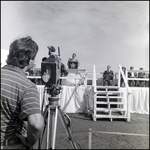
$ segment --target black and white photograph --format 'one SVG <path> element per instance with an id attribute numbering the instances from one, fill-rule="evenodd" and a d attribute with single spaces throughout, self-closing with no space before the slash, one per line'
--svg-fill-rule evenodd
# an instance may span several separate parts
<path id="1" fill-rule="evenodd" d="M 149 149 L 149 1 L 1 1 L 1 132 L 1 149 Z"/>

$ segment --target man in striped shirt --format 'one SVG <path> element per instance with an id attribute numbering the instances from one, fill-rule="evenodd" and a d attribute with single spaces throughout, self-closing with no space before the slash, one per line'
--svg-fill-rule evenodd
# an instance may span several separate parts
<path id="1" fill-rule="evenodd" d="M 41 135 L 44 127 L 44 119 L 41 113 L 39 102 L 39 96 L 37 88 L 35 84 L 33 83 L 26 77 L 25 72 L 33 67 L 35 57 L 38 51 L 38 45 L 33 41 L 31 37 L 26 37 L 18 39 L 11 43 L 9 50 L 9 54 L 7 60 L 7 65 L 1 68 L 1 149 L 25 149 L 32 148 Z"/>

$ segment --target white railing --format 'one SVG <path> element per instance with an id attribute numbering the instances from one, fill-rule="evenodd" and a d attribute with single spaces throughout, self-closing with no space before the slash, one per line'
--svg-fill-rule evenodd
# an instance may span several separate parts
<path id="1" fill-rule="evenodd" d="M 147 70 L 126 70 L 126 71 L 125 75 L 128 83 L 129 80 L 136 81 L 144 81 L 144 85 L 146 81 L 149 81 L 149 71 Z M 130 77 L 132 78 L 128 77 L 128 73 L 131 72 L 132 73 L 133 71 L 134 75 L 136 73 L 137 74 L 136 77 Z M 138 77 L 138 73 L 145 73 L 145 76 L 142 78 Z M 136 84 L 135 86 L 137 86 Z"/>
<path id="2" fill-rule="evenodd" d="M 27 78 L 32 79 L 41 79 L 41 76 L 27 76 Z"/>
<path id="3" fill-rule="evenodd" d="M 93 117 L 97 116 L 96 115 L 96 96 L 94 96 L 96 92 L 97 91 L 96 86 L 96 69 L 94 64 L 93 66 L 93 80 L 92 84 L 93 90 L 94 95 L 93 94 L 94 100 L 94 112 Z"/>
<path id="4" fill-rule="evenodd" d="M 120 64 L 118 67 L 118 87 L 120 87 L 121 74 L 123 79 L 123 80 L 125 84 L 125 86 L 127 90 L 127 117 L 128 115 L 127 121 L 130 122 L 130 107 L 129 96 L 131 95 L 131 91 L 128 84 L 127 80 Z"/>
<path id="5" fill-rule="evenodd" d="M 103 83 L 103 72 L 95 72 L 96 76 L 96 81 L 101 83 L 102 85 Z M 89 81 L 93 82 L 93 76 L 93 72 L 87 72 L 87 81 Z M 86 86 L 92 86 L 93 83 L 89 85 Z M 92 77 L 89 77 L 90 76 Z"/>
<path id="6" fill-rule="evenodd" d="M 120 64 L 118 67 L 119 71 L 118 69 L 118 85 L 120 88 L 121 75 L 122 75 L 123 80 L 125 84 L 125 86 L 127 90 L 128 93 L 131 94 L 131 92 L 129 88 L 128 81 L 127 83 L 127 78 L 126 78 L 121 66 Z"/>
<path id="7" fill-rule="evenodd" d="M 78 85 L 83 83 L 84 86 L 87 86 L 87 69 L 66 69 L 66 70 L 68 73 L 72 71 L 77 75 L 81 74 L 80 75 L 82 76 L 78 77 L 75 76 L 71 77 L 68 76 L 60 77 L 60 79 L 70 79 L 79 80 L 77 84 Z"/>

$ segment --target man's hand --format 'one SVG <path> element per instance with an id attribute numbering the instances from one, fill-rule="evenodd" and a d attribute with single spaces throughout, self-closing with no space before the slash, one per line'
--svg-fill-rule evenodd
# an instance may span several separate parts
<path id="1" fill-rule="evenodd" d="M 15 135 L 20 139 L 23 144 L 29 147 L 33 147 L 27 142 L 27 136 L 16 133 Z"/>

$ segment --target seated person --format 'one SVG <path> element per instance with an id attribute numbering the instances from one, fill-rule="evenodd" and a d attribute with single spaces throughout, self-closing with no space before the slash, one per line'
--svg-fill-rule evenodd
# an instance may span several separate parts
<path id="1" fill-rule="evenodd" d="M 134 80 L 130 80 L 128 81 L 129 87 L 135 87 L 136 85 L 136 81 Z M 134 78 L 138 75 L 136 73 L 132 72 L 128 72 L 128 78 Z M 134 70 L 134 67 L 132 66 L 131 65 L 130 70 Z"/>
<path id="2" fill-rule="evenodd" d="M 67 66 L 68 64 L 68 69 L 78 69 L 79 63 L 77 58 L 76 60 L 76 54 L 74 52 L 72 55 L 72 58 L 69 58 L 68 61 Z"/>
<path id="3" fill-rule="evenodd" d="M 67 76 L 68 75 L 68 71 L 67 73 L 65 65 L 61 62 L 61 76 L 64 77 L 62 76 Z"/>
<path id="4" fill-rule="evenodd" d="M 107 86 L 112 85 L 113 85 L 113 79 L 114 75 L 112 70 L 110 70 L 111 68 L 110 64 L 109 66 L 108 64 L 107 69 L 108 70 L 104 71 L 103 78 L 103 85 L 105 86 L 109 85 Z"/>
<path id="5" fill-rule="evenodd" d="M 125 85 L 122 75 L 121 76 L 120 86 L 122 87 L 126 86 Z M 124 67 L 122 67 L 122 69 L 124 73 L 124 76 L 126 72 L 126 68 Z"/>
<path id="6" fill-rule="evenodd" d="M 68 75 L 68 71 L 67 73 L 65 65 L 61 62 L 61 75 L 59 76 L 63 77 Z M 62 82 L 62 79 L 60 79 L 60 86 Z"/>
<path id="7" fill-rule="evenodd" d="M 145 81 L 143 81 L 139 80 L 138 82 L 138 86 L 141 87 L 145 87 Z M 138 74 L 138 78 L 145 78 L 146 74 L 143 72 L 139 72 Z M 143 68 L 140 68 L 140 70 L 143 70 Z"/>

